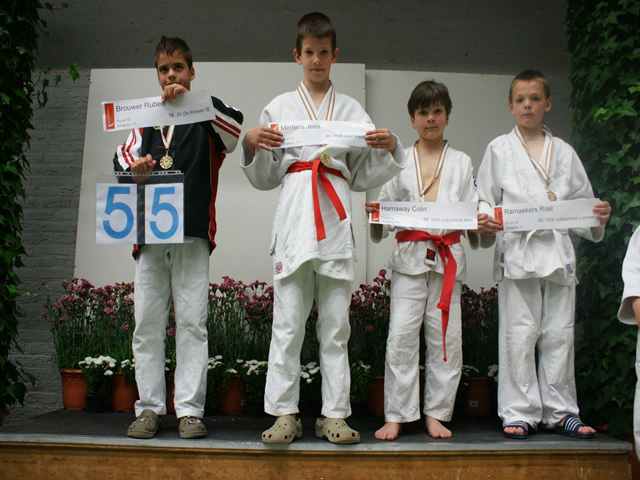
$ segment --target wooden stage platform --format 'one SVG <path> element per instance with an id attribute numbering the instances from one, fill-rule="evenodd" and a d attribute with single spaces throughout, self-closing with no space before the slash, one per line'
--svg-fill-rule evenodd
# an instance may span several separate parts
<path id="1" fill-rule="evenodd" d="M 288 446 L 264 446 L 259 439 L 259 433 L 272 422 L 269 417 L 206 417 L 209 438 L 197 440 L 180 440 L 177 435 L 175 417 L 164 417 L 161 433 L 153 440 L 136 440 L 125 437 L 126 427 L 133 417 L 126 414 L 90 414 L 83 412 L 59 411 L 37 417 L 24 426 L 0 428 L 0 479 L 92 480 L 237 479 L 316 479 L 339 480 L 353 479 L 522 480 L 550 479 L 555 480 L 624 480 L 631 479 L 630 456 L 631 444 L 600 435 L 590 441 L 570 439 L 553 433 L 538 433 L 525 442 L 503 438 L 494 421 L 479 423 L 468 419 L 454 428 L 455 437 L 449 441 L 435 441 L 415 426 L 395 442 L 379 442 L 372 437 L 379 420 L 369 418 L 354 419 L 351 423 L 361 431 L 363 442 L 352 446 L 336 446 L 313 437 L 313 418 L 304 418 L 306 436 Z"/>

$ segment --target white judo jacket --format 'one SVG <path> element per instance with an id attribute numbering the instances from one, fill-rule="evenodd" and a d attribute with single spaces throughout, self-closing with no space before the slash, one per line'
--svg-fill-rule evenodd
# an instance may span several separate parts
<path id="1" fill-rule="evenodd" d="M 447 147 L 443 161 L 436 201 L 441 203 L 478 202 L 478 196 L 473 177 L 473 167 L 470 157 L 463 152 Z M 426 249 L 437 250 L 432 241 L 422 242 L 397 242 L 389 262 L 389 269 L 408 275 L 417 275 L 432 271 L 443 274 L 444 266 L 440 255 L 435 255 L 432 260 L 425 257 Z M 420 165 L 413 146 L 405 149 L 406 168 L 399 174 L 383 186 L 379 197 L 379 201 L 405 201 L 418 202 L 422 200 L 419 185 Z M 455 243 L 450 248 L 457 264 L 456 279 L 463 282 L 465 274 L 465 254 L 461 243 Z M 378 242 L 397 228 L 378 225 L 370 225 L 370 233 L 373 241 Z M 478 244 L 476 232 L 468 232 L 468 237 L 472 248 Z M 425 230 L 432 235 L 446 235 L 451 230 Z"/>
<path id="2" fill-rule="evenodd" d="M 253 157 L 243 149 L 242 167 L 251 184 L 262 191 L 282 186 L 274 218 L 271 247 L 274 277 L 279 280 L 295 272 L 300 265 L 313 259 L 325 263 L 326 270 L 319 272 L 331 277 L 353 281 L 354 240 L 351 223 L 350 190 L 363 191 L 380 186 L 401 171 L 404 163 L 402 146 L 399 140 L 393 155 L 382 149 L 377 149 L 324 145 L 267 150 L 258 149 Z M 358 102 L 348 96 L 336 93 L 332 84 L 319 108 L 315 109 L 310 94 L 301 82 L 297 90 L 279 95 L 266 106 L 260 116 L 259 125 L 305 120 L 328 120 L 372 123 L 370 118 Z M 323 189 L 319 187 L 320 207 L 326 231 L 326 239 L 317 240 L 313 206 L 311 171 L 287 173 L 288 168 L 297 161 L 312 161 L 322 154 L 329 156 L 323 163 L 328 167 L 339 171 L 343 176 L 327 175 L 346 212 L 346 219 L 341 221 Z"/>
<path id="3" fill-rule="evenodd" d="M 529 204 L 550 204 L 544 181 L 532 163 L 514 128 L 510 133 L 502 135 L 490 142 L 485 152 L 477 177 L 480 206 L 480 212 L 493 216 L 493 207 L 498 205 Z M 494 263 L 494 276 L 497 282 L 504 277 L 511 279 L 545 278 L 564 285 L 576 284 L 575 267 L 576 261 L 574 248 L 567 229 L 559 230 L 536 230 L 525 232 L 497 233 Z M 559 138 L 545 135 L 545 150 L 551 141 L 552 153 L 549 190 L 555 193 L 558 200 L 569 200 L 594 197 L 591 185 L 580 159 L 572 147 Z M 594 227 L 589 229 L 573 229 L 573 233 L 595 242 L 601 241 L 604 235 L 604 227 Z M 482 235 L 483 246 L 491 245 L 493 236 Z"/>

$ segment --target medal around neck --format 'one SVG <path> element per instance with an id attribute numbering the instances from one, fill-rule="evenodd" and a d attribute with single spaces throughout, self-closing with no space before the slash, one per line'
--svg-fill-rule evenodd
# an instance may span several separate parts
<path id="1" fill-rule="evenodd" d="M 173 158 L 167 153 L 160 159 L 160 165 L 163 170 L 167 170 L 173 166 L 174 162 Z"/>

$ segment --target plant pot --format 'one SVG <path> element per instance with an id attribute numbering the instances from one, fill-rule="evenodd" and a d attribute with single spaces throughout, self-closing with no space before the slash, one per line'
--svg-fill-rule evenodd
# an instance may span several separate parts
<path id="1" fill-rule="evenodd" d="M 165 398 L 166 406 L 166 410 L 168 415 L 175 415 L 175 390 L 174 373 L 175 372 L 171 371 L 166 373 L 165 377 L 166 381 L 166 400 Z"/>
<path id="2" fill-rule="evenodd" d="M 92 413 L 101 413 L 111 411 L 112 401 L 112 383 L 110 380 L 104 382 L 97 387 L 96 391 L 87 391 L 85 411 Z"/>
<path id="3" fill-rule="evenodd" d="M 465 415 L 469 417 L 487 417 L 491 415 L 491 384 L 492 380 L 488 377 L 471 377 L 467 379 L 468 385 L 466 390 L 464 408 Z"/>
<path id="4" fill-rule="evenodd" d="M 64 409 L 71 410 L 83 410 L 86 406 L 87 386 L 85 377 L 81 369 L 61 369 L 63 404 Z"/>
<path id="5" fill-rule="evenodd" d="M 220 409 L 222 414 L 225 415 L 234 416 L 241 415 L 243 412 L 246 400 L 245 389 L 245 385 L 242 379 L 238 377 L 232 377 L 225 382 L 225 385 L 222 391 L 220 402 Z"/>
<path id="6" fill-rule="evenodd" d="M 114 412 L 133 412 L 135 403 L 138 398 L 138 392 L 135 383 L 132 384 L 128 383 L 126 377 L 122 374 L 116 374 L 113 378 L 112 408 Z"/>
<path id="7" fill-rule="evenodd" d="M 367 404 L 369 412 L 376 417 L 384 417 L 384 376 L 378 376 L 373 379 L 368 388 L 368 395 Z"/>

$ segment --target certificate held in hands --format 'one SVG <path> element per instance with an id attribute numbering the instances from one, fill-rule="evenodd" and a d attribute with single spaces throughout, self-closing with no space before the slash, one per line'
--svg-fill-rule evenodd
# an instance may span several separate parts
<path id="1" fill-rule="evenodd" d="M 494 218 L 503 225 L 503 231 L 510 232 L 552 229 L 562 229 L 600 227 L 599 221 L 593 213 L 593 207 L 601 201 L 592 197 L 591 199 L 584 199 L 557 201 L 542 205 L 524 204 L 518 204 L 495 207 L 494 212 Z"/>
<path id="2" fill-rule="evenodd" d="M 381 201 L 377 211 L 371 212 L 369 216 L 369 224 L 384 224 L 396 227 L 419 229 L 470 230 L 477 230 L 477 204 L 473 202 L 445 203 L 423 202 L 393 202 Z"/>
<path id="3" fill-rule="evenodd" d="M 342 121 L 333 121 L 313 120 L 311 121 L 299 121 L 279 123 L 270 123 L 269 127 L 277 130 L 283 135 L 284 139 L 283 143 L 280 148 L 323 145 L 366 148 L 365 134 L 369 131 L 375 130 L 375 126 L 371 124 Z"/>
<path id="4" fill-rule="evenodd" d="M 163 125 L 180 125 L 216 119 L 217 112 L 212 102 L 211 95 L 204 92 L 188 92 L 169 102 L 162 102 L 161 97 L 154 97 L 106 102 L 102 102 L 103 129 L 108 132 L 136 128 L 142 128 Z"/>

